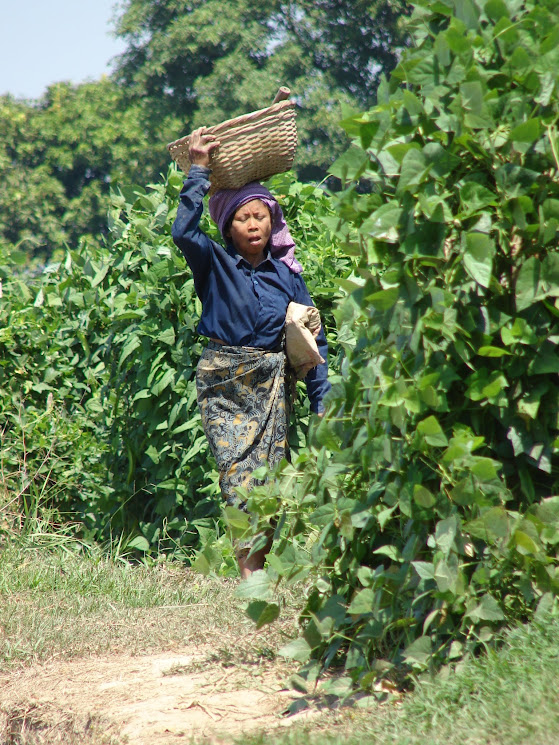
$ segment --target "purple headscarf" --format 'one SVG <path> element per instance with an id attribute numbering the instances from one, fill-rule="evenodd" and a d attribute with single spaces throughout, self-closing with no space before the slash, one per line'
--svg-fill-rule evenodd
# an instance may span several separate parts
<path id="1" fill-rule="evenodd" d="M 210 216 L 217 225 L 222 235 L 229 219 L 239 207 L 255 199 L 261 200 L 269 209 L 271 214 L 272 230 L 269 241 L 270 250 L 273 257 L 282 261 L 295 273 L 302 273 L 302 266 L 295 258 L 295 244 L 285 221 L 283 213 L 275 197 L 259 182 L 253 181 L 238 189 L 219 189 L 209 198 L 209 208 Z"/>

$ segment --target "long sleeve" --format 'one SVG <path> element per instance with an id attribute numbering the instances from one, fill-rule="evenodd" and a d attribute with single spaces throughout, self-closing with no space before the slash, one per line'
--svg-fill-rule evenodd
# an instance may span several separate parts
<path id="1" fill-rule="evenodd" d="M 177 211 L 177 215 L 172 227 L 172 236 L 175 243 L 182 252 L 192 271 L 197 295 L 202 298 L 204 289 L 212 264 L 212 241 L 199 227 L 203 209 L 203 198 L 209 189 L 210 183 L 208 178 L 210 171 L 206 167 L 192 165 L 183 186 Z"/>
<path id="2" fill-rule="evenodd" d="M 312 411 L 316 413 L 322 413 L 324 410 L 323 398 L 330 389 L 331 385 L 327 379 L 328 373 L 328 346 L 323 328 L 322 327 L 316 339 L 318 349 L 325 362 L 310 370 L 305 378 L 305 382 L 307 389 L 307 394 L 310 401 Z M 301 275 L 296 275 L 294 284 L 295 290 L 294 301 L 306 305 L 314 306 L 306 285 Z"/>

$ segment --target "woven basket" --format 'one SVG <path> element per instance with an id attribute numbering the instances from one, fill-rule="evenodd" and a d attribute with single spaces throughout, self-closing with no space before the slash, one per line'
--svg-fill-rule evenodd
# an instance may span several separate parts
<path id="1" fill-rule="evenodd" d="M 248 182 L 265 180 L 276 174 L 291 170 L 297 144 L 297 136 L 295 103 L 288 100 L 273 104 L 267 108 L 234 118 L 212 127 L 207 128 L 206 133 L 215 135 L 220 140 L 220 147 L 212 153 L 211 166 L 211 192 L 221 188 L 232 189 L 240 188 Z M 171 156 L 186 174 L 191 166 L 188 154 L 190 134 L 167 145 Z"/>

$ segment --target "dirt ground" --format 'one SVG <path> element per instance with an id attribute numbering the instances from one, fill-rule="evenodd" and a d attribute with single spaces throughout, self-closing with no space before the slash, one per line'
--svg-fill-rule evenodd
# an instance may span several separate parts
<path id="1" fill-rule="evenodd" d="M 235 666 L 225 668 L 218 662 L 212 662 L 211 649 L 198 647 L 171 653 L 138 656 L 115 656 L 58 662 L 53 661 L 0 676 L 0 745 L 19 745 L 25 743 L 133 743 L 137 745 L 170 745 L 195 740 L 216 743 L 226 742 L 243 732 L 289 725 L 314 715 L 309 710 L 288 717 L 285 710 L 298 694 L 285 688 L 281 670 L 272 663 L 251 668 Z"/>

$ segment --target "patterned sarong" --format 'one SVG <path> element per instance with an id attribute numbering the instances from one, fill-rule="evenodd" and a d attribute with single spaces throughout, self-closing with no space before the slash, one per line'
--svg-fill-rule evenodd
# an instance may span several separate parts
<path id="1" fill-rule="evenodd" d="M 222 493 L 228 504 L 244 509 L 244 504 L 235 491 L 235 487 L 240 486 L 250 489 L 253 484 L 252 471 L 265 464 L 274 467 L 286 456 L 288 448 L 288 428 L 289 416 L 285 382 L 286 360 L 284 351 L 267 351 L 247 347 L 227 346 L 210 341 L 199 361 L 196 375 L 197 397 L 204 430 L 217 463 Z"/>

